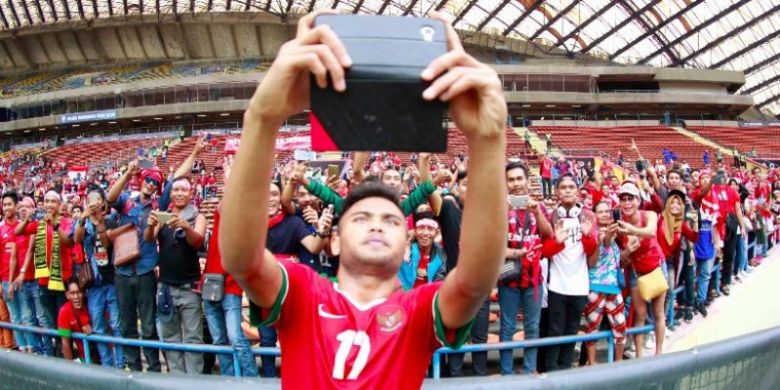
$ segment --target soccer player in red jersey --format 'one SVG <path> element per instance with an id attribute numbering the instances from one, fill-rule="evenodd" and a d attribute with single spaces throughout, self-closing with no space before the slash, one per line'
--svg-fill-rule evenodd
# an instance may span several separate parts
<path id="1" fill-rule="evenodd" d="M 332 239 L 332 248 L 340 253 L 340 268 L 335 283 L 320 277 L 303 265 L 276 259 L 265 247 L 268 224 L 268 203 L 275 137 L 285 119 L 304 110 L 309 98 L 309 73 L 314 75 L 320 88 L 327 85 L 329 75 L 337 92 L 345 90 L 344 68 L 352 64 L 341 41 L 328 26 L 312 27 L 316 13 L 301 18 L 295 40 L 285 43 L 252 98 L 245 113 L 241 144 L 224 197 L 220 243 L 224 269 L 233 275 L 254 303 L 262 309 L 261 320 L 276 327 L 284 353 L 283 388 L 420 388 L 432 354 L 439 345 L 460 346 L 467 335 L 471 320 L 494 286 L 505 255 L 507 205 L 504 172 L 506 103 L 495 71 L 466 54 L 452 25 L 446 22 L 449 52 L 434 60 L 421 75 L 424 81 L 436 80 L 423 93 L 424 99 L 449 101 L 450 116 L 467 139 L 469 150 L 469 199 L 465 205 L 459 264 L 442 282 L 430 283 L 405 292 L 398 290 L 396 278 L 404 253 L 408 231 L 396 191 L 377 183 L 367 183 L 354 189 L 346 198 L 337 236 Z"/>

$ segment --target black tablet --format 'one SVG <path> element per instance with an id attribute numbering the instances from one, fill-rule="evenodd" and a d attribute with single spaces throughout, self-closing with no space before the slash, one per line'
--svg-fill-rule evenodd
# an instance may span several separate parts
<path id="1" fill-rule="evenodd" d="M 311 83 L 311 132 L 313 149 L 319 151 L 339 150 L 350 151 L 413 151 L 442 152 L 446 150 L 447 130 L 443 119 L 446 104 L 440 101 L 425 101 L 421 93 L 431 84 L 421 79 L 420 74 L 432 60 L 446 53 L 447 47 L 445 28 L 442 22 L 434 19 L 365 15 L 321 15 L 315 19 L 315 26 L 327 24 L 334 30 L 346 47 L 353 64 L 345 73 L 347 88 L 345 92 L 336 92 L 331 85 L 324 89 L 318 87 L 313 77 Z"/>

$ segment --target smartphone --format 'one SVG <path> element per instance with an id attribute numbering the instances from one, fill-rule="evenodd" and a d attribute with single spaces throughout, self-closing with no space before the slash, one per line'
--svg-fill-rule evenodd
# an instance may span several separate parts
<path id="1" fill-rule="evenodd" d="M 338 176 L 340 172 L 339 166 L 336 164 L 329 164 L 328 167 L 328 176 Z"/>
<path id="2" fill-rule="evenodd" d="M 143 159 L 139 161 L 139 167 L 142 169 L 152 169 L 154 166 L 154 161 L 145 159 Z"/>
<path id="3" fill-rule="evenodd" d="M 158 221 L 158 223 L 162 225 L 166 224 L 170 221 L 174 214 L 173 213 L 161 212 L 157 212 L 156 214 Z"/>
<path id="4" fill-rule="evenodd" d="M 317 86 L 315 77 L 311 77 L 310 114 L 312 148 L 317 151 L 358 151 L 373 150 L 419 152 L 445 152 L 447 144 L 447 131 L 444 116 L 447 105 L 439 100 L 427 101 L 422 98 L 422 92 L 431 84 L 421 79 L 420 74 L 433 60 L 447 52 L 446 30 L 441 20 L 377 15 L 319 15 L 314 22 L 315 26 L 328 25 L 344 43 L 353 65 L 345 70 L 347 90 L 338 93 L 330 84 L 324 89 Z"/>
<path id="5" fill-rule="evenodd" d="M 509 202 L 512 208 L 521 209 L 525 209 L 527 206 L 529 198 L 527 195 L 523 195 L 517 196 L 510 195 L 509 198 Z"/>
<path id="6" fill-rule="evenodd" d="M 618 209 L 613 209 L 612 212 L 612 217 L 614 222 L 617 222 L 621 220 L 622 218 L 621 211 Z"/>
<path id="7" fill-rule="evenodd" d="M 686 214 L 686 219 L 688 220 L 692 220 L 697 217 L 697 211 L 695 210 L 689 210 Z"/>
<path id="8" fill-rule="evenodd" d="M 635 165 L 637 172 L 641 172 L 645 170 L 645 165 L 643 160 L 636 160 Z"/>

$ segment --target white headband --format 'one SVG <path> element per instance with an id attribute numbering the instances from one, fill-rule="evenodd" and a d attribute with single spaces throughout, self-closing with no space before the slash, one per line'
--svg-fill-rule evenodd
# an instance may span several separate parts
<path id="1" fill-rule="evenodd" d="M 429 227 L 434 229 L 437 230 L 439 229 L 439 224 L 434 220 L 427 218 L 419 220 L 415 223 L 415 227 Z"/>

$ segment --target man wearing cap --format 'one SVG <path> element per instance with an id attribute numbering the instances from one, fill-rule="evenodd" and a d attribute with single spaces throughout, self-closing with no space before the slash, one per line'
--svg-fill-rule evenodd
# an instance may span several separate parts
<path id="1" fill-rule="evenodd" d="M 148 340 L 158 340 L 155 322 L 157 281 L 153 271 L 158 262 L 157 243 L 143 241 L 143 232 L 146 227 L 150 213 L 157 208 L 156 196 L 161 187 L 163 179 L 162 173 L 156 168 L 140 170 L 141 189 L 137 197 L 133 198 L 124 190 L 131 178 L 139 174 L 139 162 L 137 160 L 128 164 L 127 170 L 110 189 L 106 201 L 119 212 L 119 226 L 132 223 L 137 232 L 141 255 L 139 259 L 130 264 L 116 268 L 115 283 L 120 313 L 122 313 L 121 328 L 122 338 L 139 338 L 137 322 L 140 316 L 142 337 Z M 139 348 L 125 347 L 124 352 L 128 367 L 133 371 L 143 371 Z M 148 366 L 146 370 L 160 372 L 159 352 L 155 349 L 143 348 Z"/>
<path id="2" fill-rule="evenodd" d="M 32 221 L 28 218 L 22 221 L 15 230 L 15 235 L 34 235 L 34 258 L 35 276 L 40 286 L 40 296 L 50 328 L 54 326 L 59 308 L 66 302 L 64 293 L 65 289 L 64 282 L 72 276 L 71 259 L 71 251 L 72 241 L 69 237 L 70 229 L 70 220 L 60 215 L 62 201 L 60 195 L 52 190 L 46 193 L 44 197 L 44 208 L 46 212 L 43 221 Z"/>

